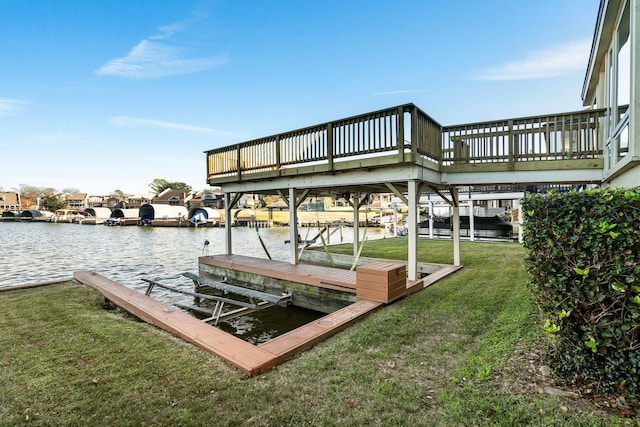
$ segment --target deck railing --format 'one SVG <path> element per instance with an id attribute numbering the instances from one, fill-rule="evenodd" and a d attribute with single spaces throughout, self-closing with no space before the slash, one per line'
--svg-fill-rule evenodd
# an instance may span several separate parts
<path id="1" fill-rule="evenodd" d="M 207 180 L 226 179 L 250 179 L 252 174 L 278 171 L 284 168 L 312 165 L 323 165 L 325 171 L 333 171 L 338 162 L 384 155 L 393 160 L 384 164 L 427 162 L 434 169 L 453 165 L 485 163 L 492 164 L 556 160 L 593 159 L 602 157 L 601 129 L 605 110 L 592 110 L 443 127 L 412 103 L 330 122 L 207 151 Z"/>
<path id="2" fill-rule="evenodd" d="M 443 166 L 459 163 L 507 163 L 556 160 L 593 159 L 602 157 L 602 145 L 600 141 L 600 130 L 606 110 L 601 109 L 513 119 L 443 127 L 442 132 Z"/>
<path id="3" fill-rule="evenodd" d="M 332 171 L 335 162 L 345 161 L 353 158 L 397 154 L 398 161 L 405 161 L 405 154 L 416 153 L 440 161 L 440 125 L 411 103 L 401 106 L 338 120 L 314 126 L 271 136 L 217 149 L 207 151 L 207 173 L 209 178 L 232 176 L 236 175 L 240 178 L 253 173 L 272 171 L 288 167 L 323 163 Z"/>

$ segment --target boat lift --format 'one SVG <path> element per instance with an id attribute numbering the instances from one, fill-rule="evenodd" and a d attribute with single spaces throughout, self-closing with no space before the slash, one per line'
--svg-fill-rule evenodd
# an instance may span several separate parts
<path id="1" fill-rule="evenodd" d="M 182 303 L 173 303 L 177 307 L 201 313 L 210 316 L 202 320 L 207 323 L 212 322 L 215 326 L 222 320 L 227 320 L 266 308 L 291 302 L 292 296 L 292 292 L 284 293 L 280 296 L 212 280 L 198 276 L 192 273 L 186 272 L 181 275 L 190 278 L 196 287 L 204 286 L 223 291 L 223 292 L 241 296 L 248 298 L 248 302 L 235 299 L 184 290 L 160 283 L 158 281 L 145 278 L 141 279 L 149 284 L 145 293 L 148 297 L 156 286 L 170 291 L 194 297 L 196 304 L 203 300 L 215 301 L 215 307 L 210 309 L 197 305 Z M 228 311 L 224 311 L 225 305 L 239 307 Z"/>

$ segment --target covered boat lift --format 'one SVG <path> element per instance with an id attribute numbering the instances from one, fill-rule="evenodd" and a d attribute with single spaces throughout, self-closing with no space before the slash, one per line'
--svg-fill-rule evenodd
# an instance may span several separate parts
<path id="1" fill-rule="evenodd" d="M 3 220 L 12 221 L 17 221 L 21 218 L 21 213 L 17 211 L 3 211 L 1 217 Z"/>
<path id="2" fill-rule="evenodd" d="M 85 211 L 91 215 L 92 217 L 99 218 L 103 218 L 105 219 L 111 217 L 112 212 L 110 208 L 104 207 L 94 207 L 90 208 L 87 208 Z"/>
<path id="3" fill-rule="evenodd" d="M 93 208 L 88 208 L 84 211 L 89 215 L 79 221 L 81 224 L 94 225 L 103 224 L 110 218 L 111 214 L 111 209 L 104 207 L 91 207 Z"/>
<path id="4" fill-rule="evenodd" d="M 20 220 L 25 221 L 51 221 L 53 218 L 53 213 L 48 211 L 44 211 L 32 209 L 30 210 L 23 210 L 20 214 Z"/>
<path id="5" fill-rule="evenodd" d="M 111 213 L 110 217 L 105 221 L 105 225 L 138 225 L 139 219 L 139 208 L 131 208 L 127 209 L 119 208 L 115 208 Z"/>
<path id="6" fill-rule="evenodd" d="M 188 210 L 183 206 L 176 206 L 160 204 L 144 204 L 139 209 L 139 213 L 140 223 L 143 225 L 153 225 L 151 226 L 166 225 L 171 226 L 175 225 L 188 224 Z"/>
<path id="7" fill-rule="evenodd" d="M 221 217 L 220 213 L 216 210 L 212 208 L 206 207 L 196 207 L 190 209 L 188 214 L 189 222 L 196 226 L 215 226 L 220 225 Z"/>

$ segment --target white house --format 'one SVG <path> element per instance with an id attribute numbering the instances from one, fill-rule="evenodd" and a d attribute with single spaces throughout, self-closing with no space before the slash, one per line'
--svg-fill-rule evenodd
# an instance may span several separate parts
<path id="1" fill-rule="evenodd" d="M 632 187 L 640 185 L 640 129 L 638 125 L 640 100 L 638 85 L 640 78 L 639 58 L 640 50 L 639 38 L 640 24 L 640 0 L 601 0 L 591 51 L 582 93 L 583 104 L 590 107 L 607 109 L 604 126 L 601 127 L 603 134 L 604 175 L 603 186 Z"/>

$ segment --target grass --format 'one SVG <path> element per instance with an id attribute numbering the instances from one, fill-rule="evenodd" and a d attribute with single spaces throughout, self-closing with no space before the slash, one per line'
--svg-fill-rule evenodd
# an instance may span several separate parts
<path id="1" fill-rule="evenodd" d="M 255 378 L 247 378 L 215 357 L 118 311 L 104 311 L 101 297 L 90 288 L 71 282 L 39 288 L 0 293 L 0 354 L 0 425 L 195 425 L 318 426 L 349 425 L 357 426 L 482 425 L 618 425 L 633 421 L 606 414 L 578 399 L 556 397 L 538 393 L 534 378 L 528 378 L 532 368 L 524 355 L 539 352 L 540 332 L 529 298 L 522 261 L 524 250 L 519 244 L 462 242 L 463 269 L 435 285 L 376 312 L 350 328 L 275 369 Z M 365 243 L 363 256 L 406 259 L 406 239 L 387 239 Z M 419 240 L 419 260 L 428 262 L 452 263 L 452 242 Z M 333 250 L 352 253 L 348 245 Z"/>

